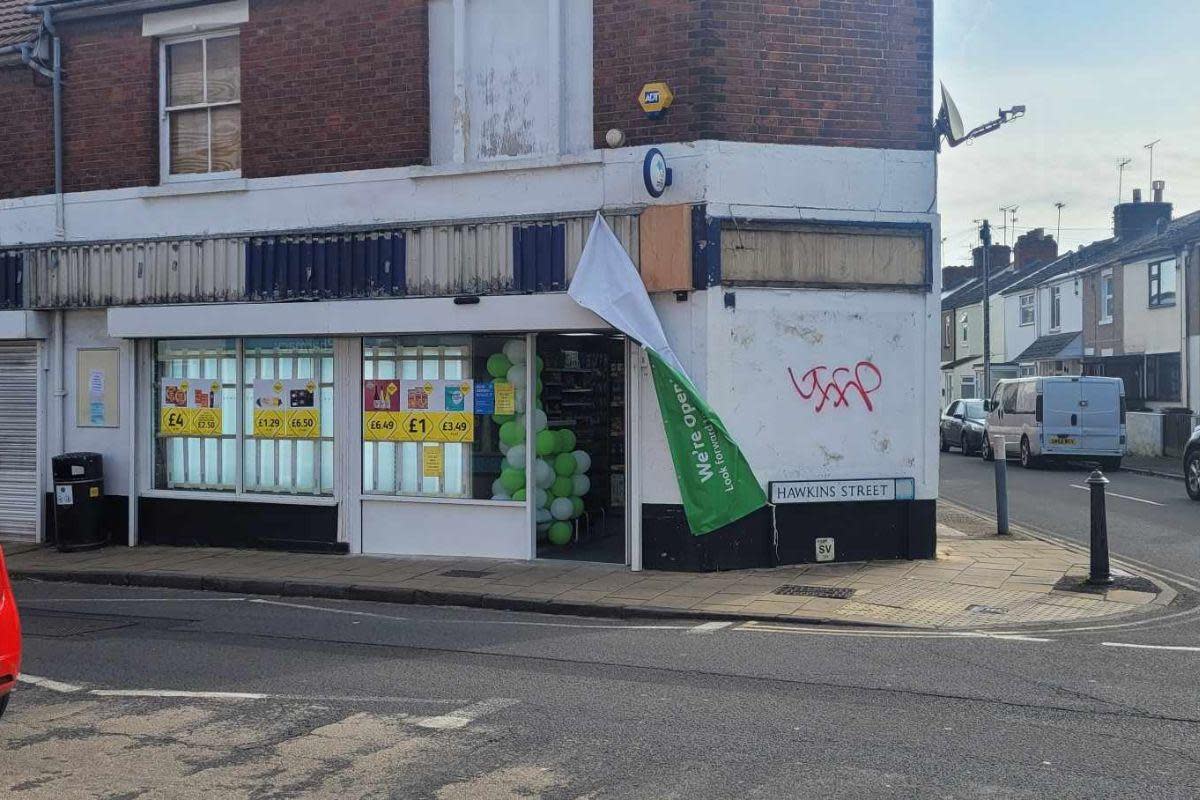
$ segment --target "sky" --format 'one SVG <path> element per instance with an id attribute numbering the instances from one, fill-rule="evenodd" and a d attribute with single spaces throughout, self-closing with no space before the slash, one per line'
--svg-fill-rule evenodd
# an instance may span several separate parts
<path id="1" fill-rule="evenodd" d="M 1161 139 L 1153 151 L 1154 178 L 1166 180 L 1165 195 L 1177 217 L 1200 207 L 1200 1 L 1182 0 L 935 0 L 934 66 L 936 99 L 934 110 L 940 105 L 939 81 L 943 82 L 956 102 L 967 130 L 994 118 L 998 109 L 1025 104 L 1027 115 L 975 141 L 952 148 L 944 145 L 939 158 L 939 208 L 942 220 L 942 265 L 970 263 L 970 247 L 978 243 L 978 220 L 987 218 L 995 229 L 994 241 L 1004 243 L 1001 206 L 1017 204 L 1016 224 L 1007 231 L 1009 245 L 1018 233 L 1041 226 L 1053 235 L 1057 226 L 1056 202 L 1063 202 L 1060 252 L 1112 235 L 1112 208 L 1118 197 L 1118 158 L 1133 159 L 1124 172 L 1123 199 L 1128 202 L 1135 187 L 1149 200 L 1150 158 L 1144 144 Z"/>

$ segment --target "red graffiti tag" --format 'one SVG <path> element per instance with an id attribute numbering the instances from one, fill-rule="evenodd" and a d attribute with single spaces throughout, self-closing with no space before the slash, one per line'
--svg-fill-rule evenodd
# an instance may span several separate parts
<path id="1" fill-rule="evenodd" d="M 805 372 L 798 381 L 790 366 L 787 371 L 800 398 L 807 400 L 817 396 L 814 412 L 821 412 L 828 401 L 833 408 L 849 407 L 849 400 L 856 391 L 868 411 L 875 410 L 869 396 L 882 386 L 883 380 L 880 370 L 868 360 L 857 363 L 852 369 L 848 367 L 838 367 L 830 371 L 826 365 L 818 365 Z"/>

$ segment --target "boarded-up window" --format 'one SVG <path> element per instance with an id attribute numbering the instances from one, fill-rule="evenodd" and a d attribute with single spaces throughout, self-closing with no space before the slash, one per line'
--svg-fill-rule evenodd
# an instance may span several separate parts
<path id="1" fill-rule="evenodd" d="M 921 225 L 808 224 L 791 226 L 730 224 L 722 229 L 722 280 L 727 283 L 861 287 L 926 288 L 930 281 L 929 227 Z"/>

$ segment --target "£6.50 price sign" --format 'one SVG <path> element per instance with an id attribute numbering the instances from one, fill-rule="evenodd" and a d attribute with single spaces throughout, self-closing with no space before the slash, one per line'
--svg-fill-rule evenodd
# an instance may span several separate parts
<path id="1" fill-rule="evenodd" d="M 319 387 L 313 379 L 287 379 L 270 378 L 255 380 L 254 385 L 253 435 L 258 438 L 304 439 L 315 439 L 320 437 Z"/>

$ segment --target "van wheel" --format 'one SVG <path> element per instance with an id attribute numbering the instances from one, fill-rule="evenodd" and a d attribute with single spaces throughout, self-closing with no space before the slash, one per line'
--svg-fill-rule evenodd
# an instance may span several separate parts
<path id="1" fill-rule="evenodd" d="M 1185 484 L 1189 497 L 1193 500 L 1200 501 L 1200 448 L 1189 452 L 1185 461 Z"/>
<path id="2" fill-rule="evenodd" d="M 1120 471 L 1122 460 L 1120 457 L 1106 458 L 1102 462 L 1103 471 L 1110 472 Z"/>
<path id="3" fill-rule="evenodd" d="M 987 462 L 991 462 L 995 460 L 995 455 L 992 448 L 991 442 L 989 437 L 985 435 L 980 447 L 980 454 L 982 459 Z"/>
<path id="4" fill-rule="evenodd" d="M 1037 461 L 1033 456 L 1031 452 L 1029 442 L 1026 437 L 1022 437 L 1020 448 L 1020 463 L 1023 468 L 1028 469 L 1034 469 L 1037 465 Z"/>

